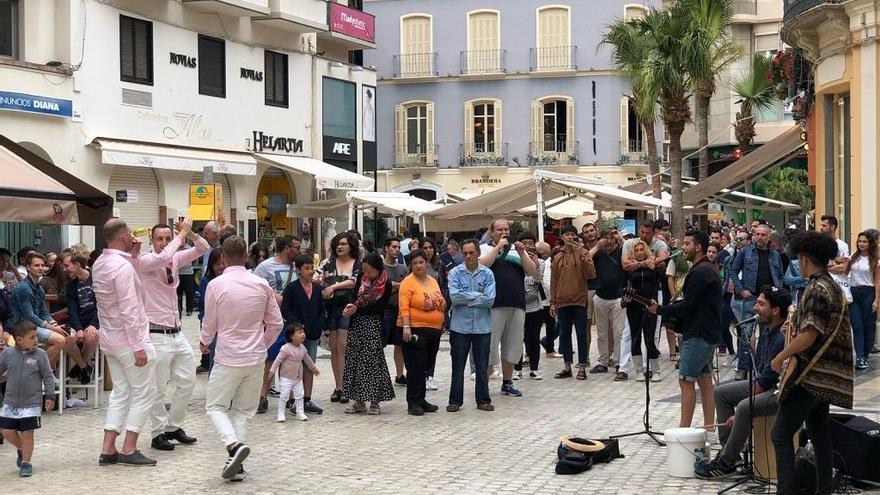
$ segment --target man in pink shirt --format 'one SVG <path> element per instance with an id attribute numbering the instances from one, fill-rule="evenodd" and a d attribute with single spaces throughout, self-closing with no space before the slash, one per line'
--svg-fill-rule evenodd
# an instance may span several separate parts
<path id="1" fill-rule="evenodd" d="M 149 326 L 143 303 L 143 290 L 133 263 L 140 250 L 140 242 L 134 238 L 125 222 L 114 217 L 104 224 L 103 231 L 107 246 L 95 262 L 92 269 L 93 289 L 96 297 L 98 317 L 101 322 L 99 330 L 99 344 L 106 357 L 108 369 L 113 379 L 113 389 L 109 399 L 104 428 L 104 439 L 98 465 L 122 464 L 137 465 L 154 465 L 157 461 L 145 457 L 137 448 L 137 440 L 155 398 L 156 388 L 154 372 L 156 353 L 149 336 Z M 124 430 L 126 433 L 121 451 L 117 451 L 116 439 Z"/>
<path id="2" fill-rule="evenodd" d="M 200 335 L 200 349 L 205 353 L 216 334 L 217 338 L 214 365 L 209 379 L 206 398 L 206 411 L 214 424 L 228 453 L 228 458 L 222 472 L 222 478 L 240 482 L 246 475 L 242 463 L 251 451 L 245 443 L 248 422 L 257 412 L 267 349 L 275 340 L 283 326 L 280 310 L 273 291 L 266 280 L 246 271 L 247 243 L 236 235 L 223 241 L 223 255 L 227 267 L 221 275 L 211 280 L 205 296 L 205 312 Z"/>
<path id="3" fill-rule="evenodd" d="M 160 450 L 173 450 L 175 446 L 170 440 L 175 440 L 182 444 L 193 444 L 197 439 L 187 435 L 182 427 L 186 417 L 186 411 L 192 397 L 196 382 L 195 363 L 191 346 L 182 332 L 179 315 L 177 292 L 179 268 L 198 258 L 210 248 L 207 241 L 191 231 L 193 221 L 188 218 L 176 225 L 177 235 L 173 237 L 172 229 L 168 225 L 160 224 L 153 227 L 151 233 L 153 252 L 141 254 L 136 262 L 144 293 L 144 305 L 148 320 L 151 340 L 156 350 L 156 380 L 157 394 L 150 415 L 153 428 L 151 447 Z M 170 381 L 173 391 L 169 410 L 165 408 L 166 391 Z M 195 243 L 194 247 L 182 249 L 187 238 Z"/>

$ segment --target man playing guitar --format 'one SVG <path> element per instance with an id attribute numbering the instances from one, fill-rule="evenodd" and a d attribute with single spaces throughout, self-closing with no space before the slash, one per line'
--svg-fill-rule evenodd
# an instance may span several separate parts
<path id="1" fill-rule="evenodd" d="M 795 489 L 793 436 L 805 421 L 814 447 L 818 474 L 818 493 L 831 493 L 833 450 L 829 419 L 830 403 L 851 410 L 853 399 L 853 347 L 848 310 L 844 294 L 827 270 L 828 262 L 836 258 L 838 250 L 835 240 L 826 234 L 810 231 L 797 234 L 789 243 L 790 254 L 798 259 L 802 276 L 808 280 L 800 300 L 794 320 L 788 345 L 770 364 L 775 371 L 782 371 L 787 359 L 789 364 L 780 381 L 779 409 L 772 435 L 775 450 L 780 494 L 792 494 Z"/>

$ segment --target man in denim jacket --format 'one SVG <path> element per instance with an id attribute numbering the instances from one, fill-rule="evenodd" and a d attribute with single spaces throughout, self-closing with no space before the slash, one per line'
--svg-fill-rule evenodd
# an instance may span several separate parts
<path id="1" fill-rule="evenodd" d="M 467 240 L 460 246 L 465 262 L 450 270 L 448 284 L 451 303 L 450 340 L 452 364 L 452 378 L 447 412 L 457 412 L 463 404 L 463 374 L 469 351 L 473 353 L 476 386 L 475 397 L 479 409 L 485 411 L 494 411 L 489 394 L 487 371 L 491 338 L 492 322 L 491 311 L 496 295 L 496 287 L 494 275 L 490 269 L 479 263 L 480 248 L 476 240 Z"/>
<path id="2" fill-rule="evenodd" d="M 734 284 L 734 300 L 730 303 L 739 322 L 754 316 L 754 306 L 759 292 L 766 286 L 783 288 L 783 273 L 780 255 L 769 247 L 770 227 L 764 223 L 755 227 L 752 232 L 752 244 L 741 249 L 732 263 L 730 269 L 730 275 Z M 745 379 L 747 371 L 751 366 L 751 358 L 748 351 L 748 343 L 751 337 L 751 326 L 747 325 L 739 329 L 739 338 L 737 344 L 737 365 L 736 380 Z"/>

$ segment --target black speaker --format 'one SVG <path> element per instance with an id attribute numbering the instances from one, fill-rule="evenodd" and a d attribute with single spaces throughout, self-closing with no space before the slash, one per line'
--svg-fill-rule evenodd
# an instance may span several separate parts
<path id="1" fill-rule="evenodd" d="M 831 414 L 831 430 L 835 455 L 833 463 L 835 468 L 856 479 L 874 482 L 880 482 L 880 455 L 880 424 L 865 417 L 846 414 Z"/>

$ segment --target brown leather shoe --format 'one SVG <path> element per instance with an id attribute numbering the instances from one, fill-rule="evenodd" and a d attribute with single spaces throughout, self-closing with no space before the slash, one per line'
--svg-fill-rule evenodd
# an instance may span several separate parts
<path id="1" fill-rule="evenodd" d="M 478 410 L 485 411 L 494 411 L 495 409 L 493 405 L 488 403 L 482 403 L 477 406 Z"/>
<path id="2" fill-rule="evenodd" d="M 614 381 L 624 381 L 628 380 L 628 376 L 627 373 L 623 372 L 618 372 L 615 376 Z"/>
<path id="3" fill-rule="evenodd" d="M 460 408 L 460 406 L 456 404 L 450 404 L 446 406 L 446 411 L 451 413 L 458 412 L 459 412 Z"/>

